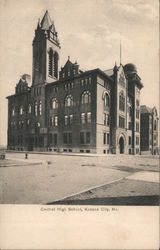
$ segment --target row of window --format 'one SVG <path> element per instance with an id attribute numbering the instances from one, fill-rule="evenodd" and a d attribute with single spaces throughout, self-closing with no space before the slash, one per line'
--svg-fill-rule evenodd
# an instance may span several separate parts
<path id="1" fill-rule="evenodd" d="M 69 77 L 70 77 L 73 72 L 73 75 L 77 74 L 76 73 L 76 69 L 71 70 L 73 71 L 69 70 L 67 72 L 63 72 L 62 74 L 62 78 Z"/>
<path id="2" fill-rule="evenodd" d="M 81 113 L 81 124 L 87 124 L 91 123 L 91 112 L 86 112 L 88 113 Z M 65 115 L 64 118 L 64 123 L 67 127 L 67 125 L 72 125 L 73 121 L 73 114 L 69 114 L 71 115 Z M 53 125 L 54 127 L 58 126 L 58 116 L 54 116 L 50 117 L 50 124 L 51 128 Z"/>
<path id="3" fill-rule="evenodd" d="M 81 104 L 87 104 L 91 103 L 91 93 L 89 91 L 85 91 L 82 93 L 81 100 Z M 34 104 L 34 112 L 35 116 L 43 114 L 42 113 L 42 103 L 41 101 L 37 102 L 37 100 Z M 73 96 L 71 95 L 67 95 L 65 98 L 65 107 L 69 107 L 73 106 Z M 51 108 L 54 109 L 58 109 L 58 100 L 55 98 L 54 97 L 51 101 Z M 109 97 L 107 93 L 104 96 L 104 107 L 109 107 Z M 24 107 L 22 104 L 19 108 L 19 114 L 22 115 L 24 114 Z M 31 104 L 29 104 L 27 110 L 28 114 L 31 114 L 32 108 Z M 13 108 L 11 114 L 13 116 L 15 116 L 15 108 Z"/>
<path id="4" fill-rule="evenodd" d="M 91 77 L 89 77 L 87 78 L 81 79 L 81 85 L 82 87 L 88 84 L 91 84 Z"/>
<path id="5" fill-rule="evenodd" d="M 91 142 L 91 136 L 90 132 L 80 132 L 80 144 L 90 144 Z M 64 133 L 63 134 L 63 142 L 64 144 L 68 144 L 68 145 L 72 144 L 72 133 L 70 132 L 66 132 Z M 49 144 L 52 145 L 57 145 L 58 140 L 57 139 L 57 134 L 49 134 Z"/>
<path id="6" fill-rule="evenodd" d="M 64 90 L 68 90 L 73 89 L 74 85 L 74 83 L 72 82 L 70 83 L 66 83 L 64 86 Z"/>
<path id="7" fill-rule="evenodd" d="M 41 101 L 37 102 L 39 103 L 35 102 L 34 107 L 34 112 L 35 116 L 40 115 L 42 115 L 42 103 Z M 24 113 L 24 107 L 22 104 L 19 108 L 19 115 L 23 115 Z M 29 104 L 27 110 L 28 114 L 31 114 L 31 110 L 32 110 L 31 104 Z M 13 108 L 11 114 L 13 116 L 15 116 L 15 108 Z"/>

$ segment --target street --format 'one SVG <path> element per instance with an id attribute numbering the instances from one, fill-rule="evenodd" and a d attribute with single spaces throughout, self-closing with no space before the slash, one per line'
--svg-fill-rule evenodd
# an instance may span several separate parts
<path id="1" fill-rule="evenodd" d="M 57 203 L 70 204 L 105 204 L 119 204 L 119 200 L 123 200 L 122 204 L 133 204 L 135 197 L 148 197 L 148 200 L 143 203 L 150 206 L 151 204 L 156 205 L 158 201 L 159 187 L 159 176 L 158 157 L 149 156 L 143 156 L 107 155 L 103 156 L 79 155 L 70 156 L 66 155 L 36 154 L 29 154 L 28 159 L 25 159 L 25 153 L 6 153 L 6 160 L 0 160 L 0 204 L 53 204 Z"/>

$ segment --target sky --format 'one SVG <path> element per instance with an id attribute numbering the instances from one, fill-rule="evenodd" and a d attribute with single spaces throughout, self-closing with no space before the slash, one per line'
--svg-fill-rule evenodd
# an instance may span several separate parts
<path id="1" fill-rule="evenodd" d="M 122 64 L 132 63 L 137 66 L 139 76 L 141 77 L 144 87 L 141 91 L 141 105 L 145 104 L 150 107 L 156 106 L 159 111 L 159 12 L 159 0 L 64 0 L 2 0 L 0 2 L 0 99 L 0 145 L 5 145 L 7 141 L 7 101 L 6 96 L 13 94 L 15 91 L 15 87 L 19 80 L 21 75 L 25 73 L 32 75 L 32 42 L 39 17 L 41 20 L 46 10 L 48 10 L 52 20 L 54 21 L 61 45 L 60 66 L 64 65 L 69 55 L 72 62 L 77 61 L 83 71 L 98 68 L 104 70 L 109 69 L 114 67 L 116 61 L 119 66 L 120 60 L 120 38 L 122 47 Z"/>

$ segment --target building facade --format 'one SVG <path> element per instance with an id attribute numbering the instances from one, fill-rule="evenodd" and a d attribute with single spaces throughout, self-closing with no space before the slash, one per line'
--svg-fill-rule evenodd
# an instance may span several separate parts
<path id="1" fill-rule="evenodd" d="M 140 143 L 141 153 L 144 154 L 158 154 L 158 115 L 156 107 L 152 108 L 150 108 L 144 105 L 142 105 L 140 109 L 141 113 L 141 132 L 140 130 L 141 135 L 141 139 Z"/>
<path id="2" fill-rule="evenodd" d="M 140 154 L 140 92 L 143 85 L 134 64 L 116 65 L 110 70 L 103 71 L 98 68 L 86 71 L 82 71 L 77 62 L 72 63 L 69 57 L 64 67 L 59 70 L 60 45 L 55 26 L 50 17 L 47 10 L 42 20 L 38 22 L 33 41 L 33 61 L 32 80 L 26 73 L 22 76 L 16 87 L 15 94 L 8 97 L 8 149 L 17 150 L 29 150 L 61 152 L 96 153 L 103 154 L 111 153 L 116 154 Z M 28 85 L 31 79 L 31 86 Z"/>

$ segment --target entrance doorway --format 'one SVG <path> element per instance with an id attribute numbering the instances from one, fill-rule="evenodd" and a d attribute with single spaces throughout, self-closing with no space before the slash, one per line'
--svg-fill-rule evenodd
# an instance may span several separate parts
<path id="1" fill-rule="evenodd" d="M 120 154 L 124 154 L 124 138 L 122 137 L 120 137 L 119 142 L 119 150 Z"/>

